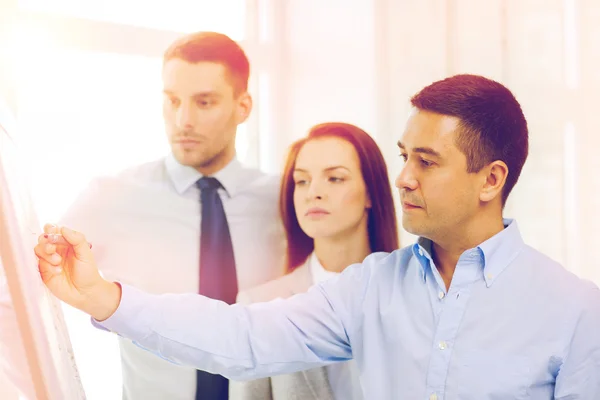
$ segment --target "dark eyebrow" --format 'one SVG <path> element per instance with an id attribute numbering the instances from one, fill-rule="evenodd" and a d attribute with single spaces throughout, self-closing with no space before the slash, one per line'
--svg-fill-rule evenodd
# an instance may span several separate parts
<path id="1" fill-rule="evenodd" d="M 337 169 L 344 169 L 348 171 L 349 171 L 349 169 L 343 166 L 340 165 L 336 166 L 327 167 L 325 170 L 325 171 L 329 171 Z M 309 172 L 305 170 L 300 168 L 296 168 L 295 167 L 294 172 L 301 172 L 306 173 Z"/>
<path id="2" fill-rule="evenodd" d="M 215 97 L 219 97 L 218 93 L 214 91 L 208 91 L 206 92 L 202 92 L 194 93 L 192 97 L 197 98 Z M 167 90 L 163 90 L 163 93 L 170 96 L 177 96 L 171 91 Z"/>
<path id="3" fill-rule="evenodd" d="M 416 153 L 418 153 L 427 154 L 436 157 L 440 158 L 442 157 L 440 153 L 429 147 L 417 147 L 411 150 Z M 407 150 L 402 142 L 398 141 L 397 144 L 400 149 L 405 150 Z"/>
<path id="4" fill-rule="evenodd" d="M 207 97 L 216 98 L 221 96 L 217 93 L 218 92 L 211 91 L 207 92 L 202 92 L 196 93 L 192 96 L 195 98 L 209 98 Z"/>

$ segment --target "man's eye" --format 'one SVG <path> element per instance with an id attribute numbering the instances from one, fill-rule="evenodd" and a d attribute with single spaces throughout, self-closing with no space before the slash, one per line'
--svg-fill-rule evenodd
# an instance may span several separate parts
<path id="1" fill-rule="evenodd" d="M 198 100 L 197 103 L 198 106 L 202 108 L 204 108 L 209 107 L 213 105 L 213 102 L 209 100 Z"/>

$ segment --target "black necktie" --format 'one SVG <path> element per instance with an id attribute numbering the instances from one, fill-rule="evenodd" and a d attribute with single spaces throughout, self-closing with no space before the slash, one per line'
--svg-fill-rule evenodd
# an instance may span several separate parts
<path id="1" fill-rule="evenodd" d="M 222 186 L 217 179 L 210 177 L 202 177 L 197 183 L 201 193 L 201 210 L 200 268 L 199 293 L 210 298 L 221 300 L 230 304 L 235 303 L 238 289 L 233 248 L 227 220 L 218 190 Z M 196 400 L 228 400 L 228 380 L 220 375 L 216 375 L 201 371 L 197 371 L 197 383 Z"/>

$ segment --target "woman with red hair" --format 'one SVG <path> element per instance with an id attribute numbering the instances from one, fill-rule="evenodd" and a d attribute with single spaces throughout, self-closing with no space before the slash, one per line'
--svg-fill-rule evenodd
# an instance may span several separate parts
<path id="1" fill-rule="evenodd" d="M 344 123 L 323 123 L 312 128 L 306 137 L 296 142 L 291 146 L 284 169 L 280 195 L 280 210 L 288 245 L 285 265 L 288 273 L 283 277 L 239 294 L 238 301 L 245 304 L 289 297 L 307 290 L 322 281 L 334 277 L 349 265 L 362 262 L 372 252 L 391 252 L 398 248 L 397 222 L 386 164 L 377 144 L 365 131 L 353 125 Z M 354 400 L 363 398 L 356 368 L 352 360 L 306 371 L 245 382 L 230 381 L 230 400 L 277 400 L 300 399 L 329 400 Z"/>

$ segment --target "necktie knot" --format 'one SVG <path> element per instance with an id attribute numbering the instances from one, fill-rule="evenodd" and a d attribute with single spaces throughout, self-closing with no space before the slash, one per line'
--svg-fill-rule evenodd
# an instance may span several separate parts
<path id="1" fill-rule="evenodd" d="M 220 188 L 222 187 L 222 186 L 218 179 L 217 179 L 213 177 L 203 177 L 198 180 L 196 184 L 198 188 L 202 191 L 207 190 L 211 190 L 215 191 Z"/>

